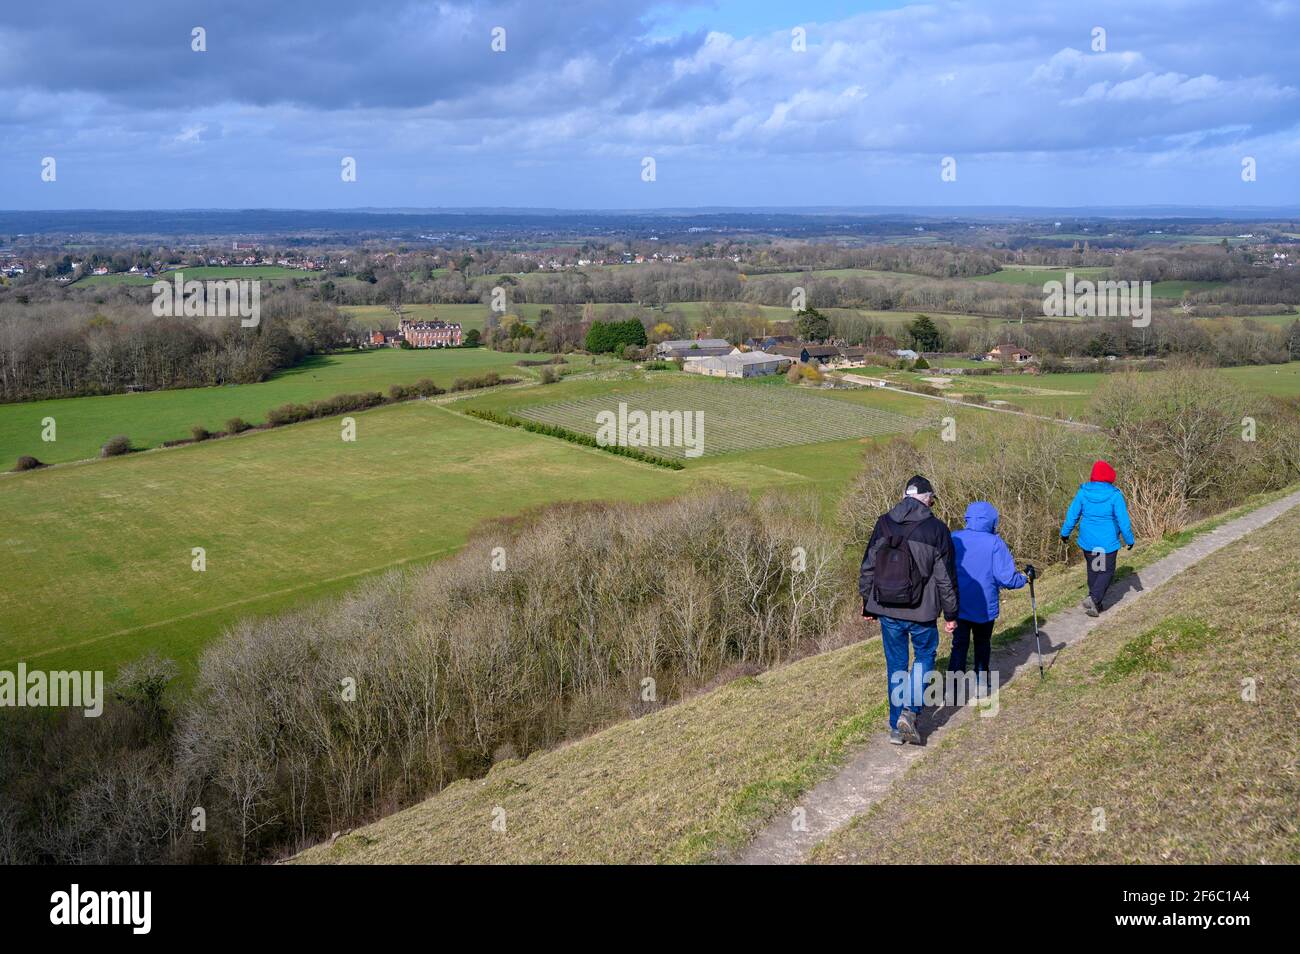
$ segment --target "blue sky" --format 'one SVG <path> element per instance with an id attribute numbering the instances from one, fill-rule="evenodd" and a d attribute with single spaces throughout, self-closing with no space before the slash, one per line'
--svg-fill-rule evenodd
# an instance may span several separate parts
<path id="1" fill-rule="evenodd" d="M 401 0 L 287 2 L 144 0 L 120 5 L 76 1 L 16 5 L 0 19 L 0 208 L 305 208 L 523 206 L 577 208 L 856 205 L 1294 205 L 1300 201 L 1300 0 L 1058 2 L 1051 0 L 913 4 L 834 0 L 679 2 L 420 2 Z M 207 52 L 191 50 L 193 28 L 206 29 Z M 356 159 L 356 182 L 341 179 L 343 157 Z M 43 158 L 56 159 L 56 180 L 42 181 Z M 505 30 L 505 51 L 492 50 L 492 30 Z M 955 159 L 955 180 L 940 177 L 944 158 Z M 645 157 L 655 159 L 655 181 L 641 178 Z M 1254 159 L 1256 181 L 1242 181 L 1245 158 Z M 1105 29 L 1104 49 L 1095 49 L 1094 28 Z"/>

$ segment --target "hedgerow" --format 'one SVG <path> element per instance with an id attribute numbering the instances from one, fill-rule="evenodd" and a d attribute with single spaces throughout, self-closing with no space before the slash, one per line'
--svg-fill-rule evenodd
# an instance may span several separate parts
<path id="1" fill-rule="evenodd" d="M 684 464 L 677 460 L 648 453 L 637 448 L 618 445 L 602 445 L 594 437 L 556 426 L 518 418 L 508 414 L 489 410 L 469 409 L 467 413 L 478 418 L 507 426 L 521 428 L 530 432 L 558 438 L 577 444 L 595 448 L 621 456 L 673 470 L 684 470 Z"/>

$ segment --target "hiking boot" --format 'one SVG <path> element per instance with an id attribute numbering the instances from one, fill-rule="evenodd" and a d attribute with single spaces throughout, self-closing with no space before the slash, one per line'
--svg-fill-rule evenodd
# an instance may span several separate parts
<path id="1" fill-rule="evenodd" d="M 917 745 L 921 744 L 921 737 L 915 726 L 916 715 L 909 710 L 904 710 L 900 713 L 897 725 L 897 730 L 900 734 L 903 740 Z"/>
<path id="2" fill-rule="evenodd" d="M 889 733 L 889 743 L 895 745 L 903 745 L 904 743 L 902 736 L 897 728 L 892 728 Z"/>
<path id="3" fill-rule="evenodd" d="M 1100 610 L 1098 606 L 1094 602 L 1090 596 L 1083 599 L 1081 606 L 1089 617 L 1098 617 Z"/>

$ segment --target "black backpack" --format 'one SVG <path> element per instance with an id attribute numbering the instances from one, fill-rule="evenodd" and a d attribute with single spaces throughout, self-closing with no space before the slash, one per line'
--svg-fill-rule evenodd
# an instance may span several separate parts
<path id="1" fill-rule="evenodd" d="M 883 537 L 874 559 L 874 599 L 880 606 L 913 607 L 919 606 L 922 598 L 925 581 L 915 563 L 908 544 L 908 538 L 924 521 L 914 523 L 905 528 L 887 516 L 881 519 Z"/>

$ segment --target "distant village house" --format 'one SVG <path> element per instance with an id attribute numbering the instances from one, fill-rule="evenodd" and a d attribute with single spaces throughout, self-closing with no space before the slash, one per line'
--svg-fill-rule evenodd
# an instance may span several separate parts
<path id="1" fill-rule="evenodd" d="M 1027 350 L 1020 347 L 1008 344 L 1000 344 L 993 348 L 987 355 L 988 360 L 997 361 L 1007 361 L 1015 363 L 1024 363 L 1033 359 L 1033 354 Z"/>

